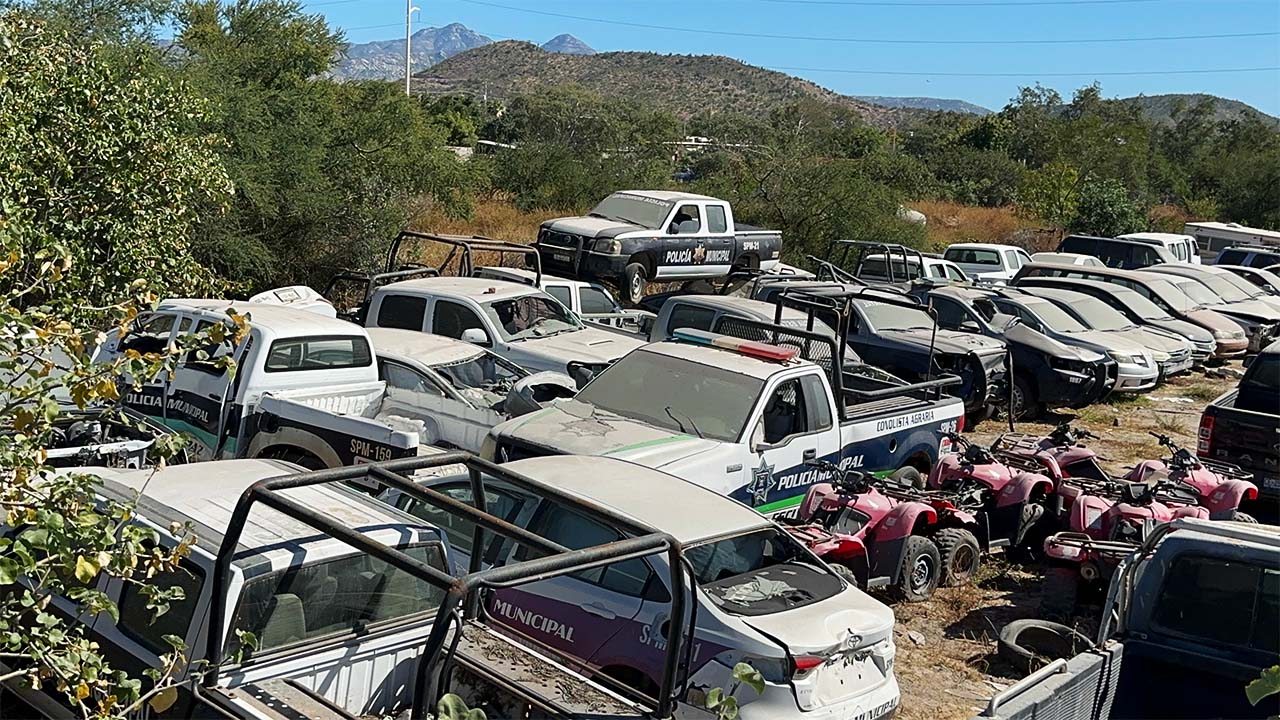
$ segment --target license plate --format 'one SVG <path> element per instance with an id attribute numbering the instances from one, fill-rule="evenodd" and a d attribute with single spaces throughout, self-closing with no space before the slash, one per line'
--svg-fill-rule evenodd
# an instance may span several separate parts
<path id="1" fill-rule="evenodd" d="M 899 705 L 899 698 L 895 698 L 889 701 L 855 716 L 854 720 L 876 720 L 883 717 L 893 711 Z"/>
<path id="2" fill-rule="evenodd" d="M 566 254 L 554 253 L 552 254 L 553 259 L 560 262 L 572 262 L 572 256 Z"/>
<path id="3" fill-rule="evenodd" d="M 1070 377 L 1069 382 L 1073 384 L 1079 384 L 1083 382 L 1084 378 L 1080 377 Z"/>

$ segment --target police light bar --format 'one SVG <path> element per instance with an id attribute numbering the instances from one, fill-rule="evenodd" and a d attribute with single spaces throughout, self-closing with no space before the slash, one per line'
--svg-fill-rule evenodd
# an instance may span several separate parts
<path id="1" fill-rule="evenodd" d="M 673 331 L 673 339 L 681 341 L 720 348 L 761 359 L 783 362 L 793 359 L 799 354 L 797 349 L 784 347 L 732 337 L 692 328 L 683 328 Z"/>

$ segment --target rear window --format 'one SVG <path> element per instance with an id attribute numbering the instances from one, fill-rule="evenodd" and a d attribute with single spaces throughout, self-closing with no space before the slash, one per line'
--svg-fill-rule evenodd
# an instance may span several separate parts
<path id="1" fill-rule="evenodd" d="M 1176 559 L 1164 582 L 1153 619 L 1154 625 L 1165 631 L 1234 647 L 1245 647 L 1275 653 L 1280 637 L 1280 570 L 1248 563 L 1208 557 L 1183 556 Z"/>
<path id="2" fill-rule="evenodd" d="M 1067 237 L 1060 243 L 1057 252 L 1072 253 L 1088 255 L 1095 255 L 1097 251 L 1097 240 L 1092 238 L 1076 237 Z"/>
<path id="3" fill-rule="evenodd" d="M 950 248 L 944 252 L 944 259 L 960 264 L 1001 266 L 1000 257 L 996 251 L 991 250 L 956 248 Z"/>
<path id="4" fill-rule="evenodd" d="M 319 336 L 275 340 L 271 345 L 265 367 L 266 372 L 275 372 L 362 367 L 372 365 L 372 355 L 367 339 L 357 336 Z"/>
<path id="5" fill-rule="evenodd" d="M 690 548 L 685 552 L 699 586 L 725 611 L 748 616 L 771 614 L 805 606 L 831 597 L 841 591 L 841 583 L 835 575 L 819 567 L 792 537 L 774 527 Z"/>
<path id="6" fill-rule="evenodd" d="M 329 635 L 362 631 L 368 625 L 437 610 L 445 591 L 364 553 L 360 553 L 275 572 L 249 580 L 244 587 L 232 625 L 232 629 L 252 633 L 257 643 L 257 653 Z M 447 573 L 441 544 L 432 542 L 401 548 L 403 552 Z M 230 634 L 228 654 L 233 655 L 241 649 L 238 634 Z"/>

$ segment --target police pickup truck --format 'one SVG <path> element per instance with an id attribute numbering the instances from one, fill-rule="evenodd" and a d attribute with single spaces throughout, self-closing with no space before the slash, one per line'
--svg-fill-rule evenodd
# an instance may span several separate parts
<path id="1" fill-rule="evenodd" d="M 668 472 L 741 501 L 768 515 L 794 513 L 809 484 L 825 479 L 811 461 L 822 460 L 867 471 L 893 471 L 907 466 L 926 471 L 944 446 L 944 434 L 961 428 L 964 404 L 957 398 L 941 395 L 942 388 L 959 382 L 953 375 L 909 385 L 844 358 L 844 346 L 828 334 L 725 315 L 717 319 L 712 332 L 690 328 L 675 329 L 672 341 L 653 343 L 633 351 L 592 380 L 574 399 L 553 401 L 550 407 L 494 427 L 481 453 L 500 462 L 550 454 L 585 454 L 617 457 Z"/>
<path id="2" fill-rule="evenodd" d="M 710 197 L 680 192 L 631 190 L 616 192 L 597 204 L 586 216 L 558 218 L 542 223 L 536 244 L 546 271 L 571 278 L 608 280 L 617 285 L 625 302 L 635 304 L 642 298 L 648 281 L 678 281 L 724 277 L 734 268 L 770 270 L 780 259 L 782 238 L 779 232 L 736 224 L 729 202 Z"/>

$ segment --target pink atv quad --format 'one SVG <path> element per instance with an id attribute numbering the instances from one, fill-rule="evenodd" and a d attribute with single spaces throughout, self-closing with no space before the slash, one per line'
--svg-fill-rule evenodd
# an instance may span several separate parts
<path id="1" fill-rule="evenodd" d="M 1055 483 L 1040 472 L 1041 468 L 1036 462 L 1017 456 L 998 455 L 970 442 L 958 433 L 948 433 L 947 438 L 959 451 L 942 456 L 928 475 L 927 487 L 931 489 L 957 492 L 977 498 L 976 507 L 972 506 L 976 520 L 975 535 L 981 549 L 987 551 L 1000 547 L 1027 549 L 1038 551 L 1040 542 L 1036 535 L 1045 529 L 1047 507 L 1055 491 Z M 1028 540 L 1037 547 L 1027 548 Z"/>
<path id="2" fill-rule="evenodd" d="M 864 589 L 886 587 L 897 597 L 912 603 L 930 598 L 942 579 L 942 562 L 939 549 L 929 534 L 939 521 L 937 511 L 926 503 L 899 500 L 882 493 L 863 473 L 843 468 L 826 461 L 809 461 L 829 473 L 833 483 L 815 483 L 810 486 L 795 518 L 780 519 L 794 536 L 835 569 Z"/>
<path id="3" fill-rule="evenodd" d="M 1062 620 L 1073 616 L 1081 588 L 1093 590 L 1107 587 L 1119 561 L 1139 546 L 1156 525 L 1181 518 L 1209 519 L 1209 510 L 1198 505 L 1195 493 L 1191 488 L 1166 480 L 1156 480 L 1150 483 L 1103 481 L 1076 478 L 1065 481 L 1058 491 L 1070 502 L 1065 530 L 1051 535 L 1043 542 L 1047 567 L 1041 590 L 1040 615 L 1050 619 Z"/>

